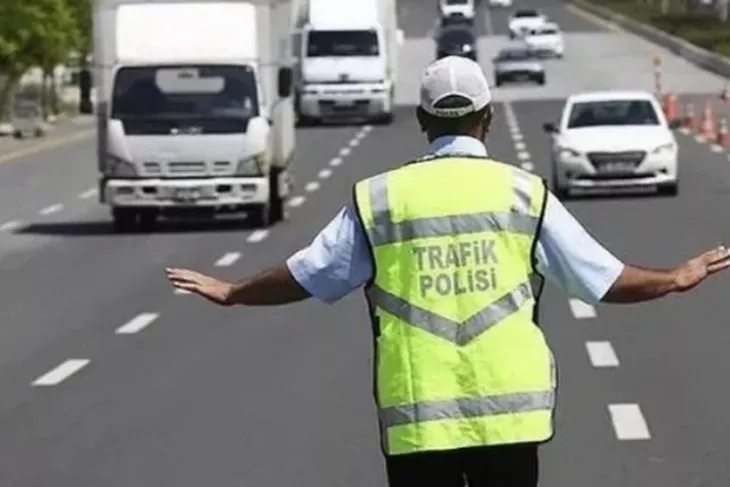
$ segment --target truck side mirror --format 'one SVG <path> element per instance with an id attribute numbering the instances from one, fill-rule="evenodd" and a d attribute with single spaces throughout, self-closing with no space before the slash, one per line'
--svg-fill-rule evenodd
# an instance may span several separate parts
<path id="1" fill-rule="evenodd" d="M 405 34 L 403 29 L 397 29 L 396 32 L 396 44 L 401 47 L 404 43 L 405 39 Z"/>
<path id="2" fill-rule="evenodd" d="M 278 72 L 277 81 L 277 86 L 278 94 L 280 98 L 287 98 L 292 95 L 293 74 L 293 70 L 289 67 L 281 67 Z"/>

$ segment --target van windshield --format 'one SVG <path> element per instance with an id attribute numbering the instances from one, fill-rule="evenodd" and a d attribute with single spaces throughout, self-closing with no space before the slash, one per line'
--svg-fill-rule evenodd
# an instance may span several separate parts
<path id="1" fill-rule="evenodd" d="M 372 30 L 317 30 L 319 31 L 309 31 L 307 41 L 307 57 L 328 57 L 367 56 L 379 56 L 378 36 L 376 31 Z"/>
<path id="2" fill-rule="evenodd" d="M 170 133 L 172 129 L 180 130 L 180 124 L 194 125 L 195 133 L 244 133 L 249 119 L 258 115 L 258 101 L 255 74 L 252 68 L 247 66 L 199 65 L 179 66 L 145 66 L 123 67 L 117 72 L 114 82 L 110 117 L 123 121 L 128 134 L 143 134 Z"/>

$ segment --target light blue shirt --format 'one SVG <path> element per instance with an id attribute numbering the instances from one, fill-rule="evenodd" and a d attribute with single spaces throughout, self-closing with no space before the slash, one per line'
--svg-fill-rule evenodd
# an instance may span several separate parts
<path id="1" fill-rule="evenodd" d="M 611 287 L 624 268 L 623 263 L 594 239 L 552 193 L 548 193 L 544 217 L 536 248 L 536 269 L 550 281 L 560 286 L 570 295 L 589 303 L 597 303 Z M 314 239 L 309 246 L 298 251 L 287 260 L 287 265 L 294 278 L 314 297 L 326 303 L 333 303 L 370 281 L 373 268 L 366 235 L 359 222 L 352 203 L 345 206 Z M 487 152 L 483 143 L 471 137 L 454 136 L 440 138 L 434 141 L 429 150 L 429 155 L 463 155 L 486 156 Z"/>

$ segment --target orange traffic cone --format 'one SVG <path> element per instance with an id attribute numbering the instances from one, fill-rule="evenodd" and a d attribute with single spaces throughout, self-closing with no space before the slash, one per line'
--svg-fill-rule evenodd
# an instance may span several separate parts
<path id="1" fill-rule="evenodd" d="M 705 105 L 702 115 L 700 125 L 700 135 L 706 140 L 714 140 L 716 135 L 715 124 L 712 107 L 709 101 Z"/>
<path id="2" fill-rule="evenodd" d="M 696 116 L 693 103 L 686 104 L 685 111 L 683 121 L 683 126 L 690 130 L 694 130 L 696 123 Z"/>
<path id="3" fill-rule="evenodd" d="M 670 122 L 676 121 L 678 116 L 677 111 L 677 96 L 673 93 L 668 93 L 662 96 L 662 106 L 666 119 Z"/>
<path id="4" fill-rule="evenodd" d="M 718 144 L 724 147 L 730 146 L 730 131 L 728 130 L 728 126 L 727 119 L 723 117 L 720 121 L 720 124 L 717 139 L 717 144 Z"/>

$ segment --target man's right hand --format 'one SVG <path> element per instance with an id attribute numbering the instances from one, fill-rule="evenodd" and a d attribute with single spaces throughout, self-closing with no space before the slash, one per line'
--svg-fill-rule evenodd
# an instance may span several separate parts
<path id="1" fill-rule="evenodd" d="M 695 287 L 708 277 L 714 274 L 730 267 L 730 251 L 723 246 L 717 248 L 706 252 L 686 262 L 674 270 L 675 292 L 685 292 Z"/>

